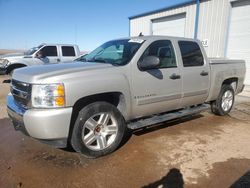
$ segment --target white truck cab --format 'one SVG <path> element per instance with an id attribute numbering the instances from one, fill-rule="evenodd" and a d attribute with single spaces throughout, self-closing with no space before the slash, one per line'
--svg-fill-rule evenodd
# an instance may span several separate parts
<path id="1" fill-rule="evenodd" d="M 15 69 L 27 66 L 38 65 L 59 63 L 67 61 L 71 61 L 73 60 L 81 54 L 77 45 L 67 44 L 53 44 L 45 43 L 35 47 L 34 47 L 30 49 L 22 54 L 12 54 L 1 56 L 0 57 L 0 74 L 12 74 L 13 70 Z"/>

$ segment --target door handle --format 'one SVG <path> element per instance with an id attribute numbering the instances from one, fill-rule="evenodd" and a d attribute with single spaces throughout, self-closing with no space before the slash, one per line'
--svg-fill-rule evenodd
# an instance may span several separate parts
<path id="1" fill-rule="evenodd" d="M 203 71 L 199 74 L 202 76 L 207 76 L 208 74 L 208 72 L 204 71 Z"/>
<path id="2" fill-rule="evenodd" d="M 61 59 L 57 58 L 57 62 L 60 62 L 60 60 Z"/>
<path id="3" fill-rule="evenodd" d="M 181 77 L 181 76 L 174 73 L 175 74 L 172 74 L 169 78 L 173 80 L 180 79 Z"/>

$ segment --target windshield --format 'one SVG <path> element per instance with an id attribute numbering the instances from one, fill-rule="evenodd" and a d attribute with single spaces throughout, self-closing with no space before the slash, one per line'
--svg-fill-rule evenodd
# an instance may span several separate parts
<path id="1" fill-rule="evenodd" d="M 133 39 L 127 39 L 123 40 L 116 40 L 107 42 L 102 45 L 93 51 L 82 58 L 77 59 L 83 62 L 91 62 L 106 63 L 114 65 L 124 65 L 128 63 L 132 58 L 140 47 L 144 41 L 143 40 Z"/>
<path id="2" fill-rule="evenodd" d="M 39 45 L 38 47 L 34 47 L 23 53 L 26 55 L 32 55 L 33 54 L 39 49 L 43 46 L 45 45 Z"/>

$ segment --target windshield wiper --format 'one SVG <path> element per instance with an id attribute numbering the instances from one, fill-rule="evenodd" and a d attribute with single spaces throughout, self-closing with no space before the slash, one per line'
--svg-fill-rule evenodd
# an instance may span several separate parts
<path id="1" fill-rule="evenodd" d="M 80 59 L 75 59 L 74 61 L 87 62 L 86 58 L 81 59 L 79 58 Z"/>
<path id="2" fill-rule="evenodd" d="M 95 59 L 96 62 L 105 63 L 109 63 L 105 60 L 101 59 Z"/>
<path id="3" fill-rule="evenodd" d="M 94 58 L 87 61 L 92 62 L 105 63 L 110 63 L 106 61 L 107 60 L 101 59 L 96 59 Z"/>

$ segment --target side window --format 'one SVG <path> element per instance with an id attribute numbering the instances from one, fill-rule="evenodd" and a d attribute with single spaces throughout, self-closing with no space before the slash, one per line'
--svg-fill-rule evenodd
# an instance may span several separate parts
<path id="1" fill-rule="evenodd" d="M 159 58 L 160 60 L 160 67 L 158 68 L 172 68 L 177 67 L 176 59 L 175 54 L 171 41 L 167 40 L 159 40 L 161 41 L 156 41 L 149 45 L 149 46 L 145 51 L 142 56 L 140 60 L 141 60 L 147 56 L 155 56 Z"/>
<path id="2" fill-rule="evenodd" d="M 74 47 L 70 46 L 62 46 L 62 56 L 76 56 L 75 52 Z"/>
<path id="3" fill-rule="evenodd" d="M 55 46 L 45 46 L 45 47 L 41 49 L 41 51 L 43 55 L 43 56 L 47 57 L 54 56 L 58 56 L 57 49 L 57 47 Z"/>
<path id="4" fill-rule="evenodd" d="M 196 42 L 186 41 L 178 41 L 181 52 L 183 62 L 183 66 L 185 67 L 200 66 L 204 65 L 204 59 L 201 50 L 199 46 Z"/>

